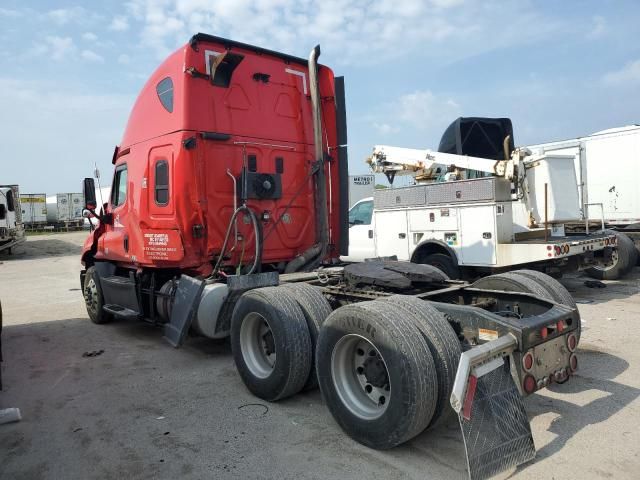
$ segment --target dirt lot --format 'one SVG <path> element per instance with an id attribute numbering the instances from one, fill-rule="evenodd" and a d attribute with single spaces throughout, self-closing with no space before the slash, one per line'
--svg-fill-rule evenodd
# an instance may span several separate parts
<path id="1" fill-rule="evenodd" d="M 0 426 L 0 479 L 164 478 L 349 479 L 465 479 L 466 473 L 462 440 L 455 421 L 389 452 L 372 451 L 354 442 L 340 431 L 315 391 L 275 404 L 266 404 L 248 394 L 235 371 L 228 343 L 217 344 L 203 339 L 189 339 L 182 349 L 172 349 L 162 339 L 161 331 L 141 323 L 117 322 L 99 327 L 87 319 L 80 292 L 78 254 L 86 232 L 33 237 L 12 256 L 0 256 L 0 293 L 4 314 L 3 347 L 6 359 L 3 368 L 4 392 L 0 392 L 0 408 L 20 406 L 23 422 Z M 636 348 L 640 330 L 640 268 L 632 277 L 600 289 L 586 289 L 580 276 L 562 280 L 578 300 L 583 322 L 579 373 L 571 382 L 526 399 L 538 453 L 536 460 L 505 477 L 517 479 L 638 478 L 640 469 L 640 349 Z M 100 356 L 83 357 L 84 352 L 104 350 Z"/>

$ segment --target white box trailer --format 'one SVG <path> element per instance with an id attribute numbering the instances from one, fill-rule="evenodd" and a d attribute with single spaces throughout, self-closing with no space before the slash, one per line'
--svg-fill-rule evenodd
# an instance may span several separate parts
<path id="1" fill-rule="evenodd" d="M 47 223 L 46 194 L 42 194 L 21 194 L 20 197 L 22 216 L 24 224 L 29 226 Z"/>
<path id="2" fill-rule="evenodd" d="M 602 204 L 605 222 L 611 226 L 626 226 L 640 223 L 640 172 L 640 124 L 625 127 L 609 129 L 586 136 L 568 140 L 545 143 L 527 147 L 535 153 L 544 153 L 568 155 L 574 157 L 576 180 L 579 187 L 579 199 L 581 205 L 592 204 L 584 211 L 584 215 L 595 221 L 600 220 L 601 216 L 600 207 L 593 204 Z"/>
<path id="3" fill-rule="evenodd" d="M 66 224 L 64 225 L 77 224 L 82 225 L 84 221 L 82 213 L 84 206 L 84 198 L 82 193 L 59 193 L 54 196 L 47 197 L 47 221 L 51 224 Z"/>
<path id="4" fill-rule="evenodd" d="M 372 196 L 375 189 L 375 175 L 368 174 L 364 175 L 349 175 L 349 205 L 351 208 L 354 204 L 363 199 Z"/>
<path id="5" fill-rule="evenodd" d="M 640 175 L 640 124 L 625 127 L 608 129 L 584 137 L 529 146 L 534 153 L 543 154 L 559 154 L 571 156 L 574 160 L 582 218 L 587 219 L 591 225 L 599 225 L 603 222 L 607 228 L 623 233 L 632 240 L 636 248 L 640 253 Z M 572 224 L 568 223 L 566 227 L 579 231 L 584 227 L 585 223 L 580 222 Z M 615 278 L 616 274 L 604 269 L 600 278 Z M 631 243 L 624 239 L 624 244 L 619 247 L 633 249 Z M 610 268 L 624 268 L 616 262 Z M 640 255 L 634 256 L 640 260 Z"/>

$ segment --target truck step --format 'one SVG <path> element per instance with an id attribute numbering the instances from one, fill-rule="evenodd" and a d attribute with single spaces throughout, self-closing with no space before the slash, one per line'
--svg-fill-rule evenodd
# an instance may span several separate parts
<path id="1" fill-rule="evenodd" d="M 103 310 L 119 318 L 128 319 L 137 319 L 139 315 L 136 311 L 114 304 L 106 304 L 103 306 Z"/>
<path id="2" fill-rule="evenodd" d="M 508 369 L 501 365 L 500 367 L 476 379 L 475 394 L 467 411 L 461 410 L 458 415 L 463 435 L 470 479 L 475 480 L 485 479 L 535 458 L 535 449 L 530 426 L 522 399 Z"/>

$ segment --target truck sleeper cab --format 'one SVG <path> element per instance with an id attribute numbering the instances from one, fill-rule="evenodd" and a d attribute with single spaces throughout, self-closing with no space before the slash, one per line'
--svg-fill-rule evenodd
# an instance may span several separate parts
<path id="1" fill-rule="evenodd" d="M 379 261 L 333 267 L 338 254 L 346 254 L 348 181 L 343 83 L 317 62 L 319 47 L 313 50 L 308 61 L 199 33 L 155 72 L 134 107 L 122 144 L 113 152 L 114 176 L 110 200 L 98 214 L 93 178 L 84 181 L 87 216 L 100 218 L 84 245 L 80 278 L 89 317 L 94 323 L 105 324 L 115 317 L 148 321 L 162 326 L 168 343 L 180 347 L 189 331 L 211 338 L 229 337 L 238 375 L 250 391 L 266 401 L 276 401 L 318 386 L 336 422 L 354 439 L 370 447 L 384 449 L 406 442 L 454 411 L 460 419 L 471 478 L 484 478 L 533 458 L 535 451 L 522 397 L 555 382 L 566 382 L 576 370 L 580 320 L 575 304 L 559 282 L 537 272 L 523 271 L 489 277 L 472 285 L 451 280 L 441 271 L 429 265 Z M 492 427 L 481 432 L 488 442 L 472 441 L 469 435 L 479 422 Z M 484 400 L 490 394 L 502 408 L 495 409 Z M 476 446 L 490 443 L 496 447 L 479 451 Z M 506 419 L 513 429 L 499 427 Z M 504 418 L 502 407 L 514 417 Z"/>

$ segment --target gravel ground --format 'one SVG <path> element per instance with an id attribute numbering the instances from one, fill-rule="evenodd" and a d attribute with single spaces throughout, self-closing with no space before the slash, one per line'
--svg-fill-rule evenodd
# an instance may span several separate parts
<path id="1" fill-rule="evenodd" d="M 182 349 L 172 349 L 162 339 L 161 331 L 143 323 L 118 322 L 98 327 L 87 319 L 79 287 L 79 254 L 86 232 L 32 237 L 11 256 L 0 254 L 0 295 L 4 313 L 3 348 L 5 356 L 3 367 L 4 392 L 0 392 L 0 408 L 21 407 L 22 422 L 0 426 L 0 479 L 172 478 L 277 479 L 464 479 L 466 475 L 463 443 L 455 420 L 388 452 L 373 451 L 357 444 L 340 431 L 315 391 L 269 405 L 248 394 L 235 371 L 229 345 L 191 337 Z M 635 273 L 623 281 L 607 282 L 607 289 L 588 289 L 580 275 L 562 280 L 578 301 L 584 324 L 580 352 L 580 371 L 571 381 L 526 399 L 538 454 L 534 461 L 503 477 L 516 479 L 639 478 L 640 353 L 633 340 L 640 332 L 640 270 Z M 104 350 L 100 356 L 83 357 L 83 353 Z"/>

